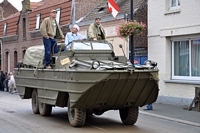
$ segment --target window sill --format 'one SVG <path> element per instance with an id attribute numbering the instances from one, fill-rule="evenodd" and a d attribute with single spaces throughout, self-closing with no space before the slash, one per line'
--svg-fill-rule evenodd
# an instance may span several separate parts
<path id="1" fill-rule="evenodd" d="M 170 79 L 172 80 L 164 80 L 165 83 L 172 83 L 185 84 L 191 84 L 200 85 L 200 81 L 198 80 L 174 80 Z"/>
<path id="2" fill-rule="evenodd" d="M 172 14 L 180 13 L 181 11 L 181 9 L 180 8 L 176 9 L 167 11 L 164 13 L 165 15 Z"/>

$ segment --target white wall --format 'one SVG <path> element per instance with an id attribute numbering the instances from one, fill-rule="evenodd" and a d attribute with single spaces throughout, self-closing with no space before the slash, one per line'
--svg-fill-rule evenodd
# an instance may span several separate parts
<path id="1" fill-rule="evenodd" d="M 159 96 L 166 96 L 166 98 L 174 97 L 181 101 L 176 103 L 184 105 L 189 103 L 180 103 L 185 101 L 182 99 L 193 99 L 195 91 L 194 87 L 199 85 L 190 84 L 172 83 L 165 83 L 164 80 L 170 80 L 171 76 L 171 43 L 170 39 L 173 37 L 180 37 L 184 35 L 189 36 L 194 34 L 200 36 L 200 16 L 199 12 L 200 2 L 199 0 L 181 0 L 180 10 L 173 12 L 173 13 L 167 10 L 169 6 L 166 4 L 170 0 L 149 0 L 148 3 L 148 59 L 158 62 L 159 73 L 160 81 L 159 86 L 160 84 L 160 91 Z"/>
<path id="2" fill-rule="evenodd" d="M 196 0 L 181 0 L 181 5 L 180 12 L 171 13 L 167 13 L 166 8 L 167 5 L 164 3 L 168 3 L 164 1 L 170 1 L 168 0 L 149 0 L 148 3 L 148 32 L 149 36 L 156 35 L 160 35 L 160 31 L 164 29 L 182 28 L 200 25 L 200 17 L 199 13 L 200 1 Z"/>

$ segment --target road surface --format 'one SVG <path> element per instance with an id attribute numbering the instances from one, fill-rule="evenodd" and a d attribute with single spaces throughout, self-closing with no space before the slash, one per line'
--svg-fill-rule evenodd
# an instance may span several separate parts
<path id="1" fill-rule="evenodd" d="M 193 126 L 179 123 L 145 115 L 139 114 L 138 120 L 135 125 L 123 125 L 120 119 L 118 111 L 109 111 L 100 116 L 93 115 L 86 118 L 86 121 L 84 126 L 80 128 L 75 128 L 70 126 L 68 119 L 67 112 L 67 108 L 63 108 L 55 107 L 52 110 L 52 115 L 49 117 L 44 117 L 39 115 L 33 114 L 31 104 L 31 99 L 26 99 L 22 100 L 18 94 L 8 94 L 10 93 L 0 91 L 0 133 L 200 133 L 200 128 Z"/>

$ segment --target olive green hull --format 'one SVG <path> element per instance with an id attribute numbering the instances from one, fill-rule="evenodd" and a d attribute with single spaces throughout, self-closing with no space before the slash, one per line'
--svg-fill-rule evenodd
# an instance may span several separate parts
<path id="1" fill-rule="evenodd" d="M 16 82 L 20 97 L 23 99 L 31 98 L 32 89 L 37 88 L 38 94 L 39 102 L 46 103 L 51 105 L 60 106 L 64 106 L 66 102 L 66 97 L 63 95 L 66 94 L 70 97 L 70 102 L 72 107 L 76 108 L 87 109 L 100 109 L 104 110 L 115 109 L 119 109 L 125 107 L 138 106 L 142 106 L 151 103 L 155 102 L 157 98 L 159 89 L 158 88 L 158 80 L 157 76 L 158 72 L 157 70 L 153 71 L 144 70 L 130 71 L 119 70 L 115 71 L 114 70 L 104 71 L 92 71 L 94 70 L 86 71 L 65 71 L 62 69 L 56 69 L 52 70 L 44 69 L 38 70 L 37 72 L 33 69 L 23 69 L 22 67 L 16 76 Z"/>

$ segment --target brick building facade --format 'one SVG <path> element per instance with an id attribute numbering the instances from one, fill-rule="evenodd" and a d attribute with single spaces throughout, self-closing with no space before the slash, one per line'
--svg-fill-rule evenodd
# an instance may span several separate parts
<path id="1" fill-rule="evenodd" d="M 7 0 L 2 0 L 4 1 L 0 3 L 0 20 L 4 20 L 3 19 L 8 17 L 13 14 L 17 13 L 19 11 Z"/>
<path id="2" fill-rule="evenodd" d="M 27 48 L 34 45 L 41 45 L 43 44 L 42 39 L 42 37 L 39 30 L 39 26 L 44 18 L 49 16 L 49 14 L 52 9 L 56 9 L 60 12 L 59 23 L 63 32 L 63 34 L 66 34 L 69 30 L 70 16 L 71 10 L 72 0 L 44 0 L 40 2 L 30 2 L 30 0 L 23 0 L 22 3 L 23 4 L 22 11 L 16 13 L 0 22 L 0 31 L 4 31 L 5 28 L 5 33 L 3 32 L 0 33 L 0 42 L 2 46 L 1 51 L 2 51 L 1 64 L 1 69 L 4 71 L 12 71 L 14 67 L 16 67 L 17 61 L 22 60 L 24 55 Z M 78 19 L 82 16 L 83 16 L 94 7 L 100 0 L 76 0 L 76 9 L 77 14 L 76 18 Z M 39 17 L 39 24 L 35 24 L 37 23 L 37 17 Z"/>
<path id="3" fill-rule="evenodd" d="M 42 21 L 45 17 L 49 16 L 49 14 L 52 9 L 55 9 L 60 13 L 59 22 L 64 35 L 69 31 L 70 17 L 71 10 L 72 0 L 44 0 L 40 2 L 30 2 L 30 0 L 23 0 L 23 7 L 21 12 L 18 12 L 11 16 L 6 18 L 2 21 L 0 21 L 0 30 L 5 32 L 0 32 L 0 43 L 2 47 L 1 52 L 2 52 L 1 69 L 4 71 L 12 71 L 15 66 L 19 60 L 22 60 L 24 55 L 27 48 L 34 45 L 43 45 L 42 38 L 40 32 L 39 27 Z M 76 0 L 76 20 L 79 20 L 81 18 L 85 18 L 84 22 L 89 21 L 81 31 L 85 33 L 83 29 L 87 30 L 88 25 L 93 21 L 93 16 L 90 16 L 91 12 L 95 13 L 94 9 L 98 10 L 104 6 L 107 11 L 107 0 Z M 146 4 L 142 5 L 145 0 L 138 0 L 133 2 L 139 4 L 134 4 L 134 8 L 141 8 L 135 14 L 135 16 L 139 15 L 136 20 L 140 20 L 145 23 L 147 22 L 147 8 Z M 109 20 L 105 19 L 104 23 L 109 22 L 108 29 L 108 37 L 109 35 L 108 41 L 116 39 L 117 43 L 119 39 L 116 35 L 112 36 L 115 30 L 112 26 L 111 30 L 109 29 L 113 24 L 113 22 L 116 26 L 119 22 L 114 19 Z M 130 13 L 130 1 L 124 0 L 116 0 L 116 2 L 121 2 L 120 6 L 123 13 L 125 12 Z M 142 39 L 135 39 L 136 47 L 147 47 L 147 39 L 145 38 L 147 31 L 143 36 L 139 37 Z M 112 17 L 110 13 L 106 11 L 107 16 Z M 92 19 L 87 20 L 88 17 Z M 118 20 L 123 20 L 123 17 L 120 19 Z M 126 5 L 126 7 L 123 6 Z"/>
<path id="4" fill-rule="evenodd" d="M 51 9 L 55 9 L 60 13 L 59 22 L 63 31 L 63 33 L 65 33 L 69 31 L 68 26 L 70 19 L 71 4 L 71 0 L 44 0 L 38 3 L 41 3 L 39 4 L 30 3 L 30 0 L 23 0 L 22 3 L 23 4 L 22 11 L 16 13 L 11 16 L 6 18 L 2 21 L 0 21 L 0 30 L 5 32 L 1 32 L 0 34 L 1 52 L 1 60 L 1 70 L 6 71 L 13 71 L 14 68 L 19 60 L 22 60 L 25 52 L 28 47 L 35 45 L 43 45 L 42 41 L 42 37 L 40 33 L 39 27 L 43 19 L 49 16 Z"/>

